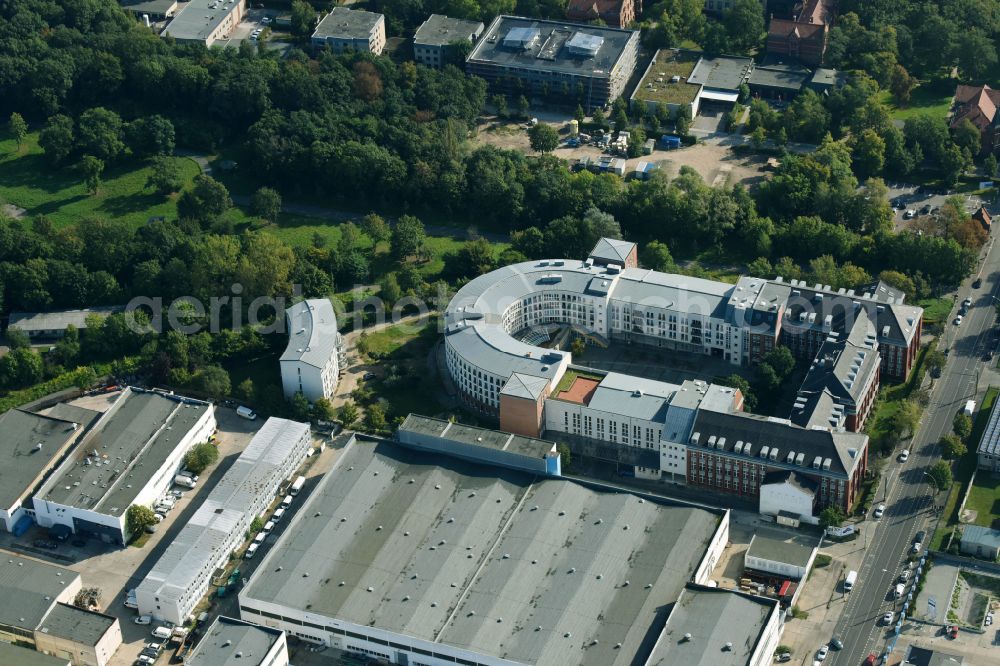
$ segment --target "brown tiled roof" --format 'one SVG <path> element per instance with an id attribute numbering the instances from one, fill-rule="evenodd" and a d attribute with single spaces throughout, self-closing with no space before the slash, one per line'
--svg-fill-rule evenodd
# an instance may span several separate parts
<path id="1" fill-rule="evenodd" d="M 959 85 L 956 89 L 955 102 L 958 107 L 951 120 L 951 125 L 955 126 L 963 120 L 967 119 L 981 130 L 989 126 L 995 118 L 1000 100 L 1000 91 L 991 89 L 988 85 L 978 86 Z"/>
<path id="2" fill-rule="evenodd" d="M 622 6 L 626 0 L 570 0 L 567 7 L 566 14 L 567 18 L 575 20 L 593 20 L 603 16 L 620 16 Z"/>
<path id="3" fill-rule="evenodd" d="M 989 231 L 992 219 L 985 206 L 981 206 L 972 216 L 972 218 L 980 223 L 983 228 Z"/>
<path id="4" fill-rule="evenodd" d="M 822 36 L 826 28 L 825 24 L 809 23 L 801 23 L 791 20 L 775 18 L 771 20 L 768 32 L 768 38 L 774 37 L 787 38 L 795 34 L 801 39 L 814 39 L 818 36 Z"/>

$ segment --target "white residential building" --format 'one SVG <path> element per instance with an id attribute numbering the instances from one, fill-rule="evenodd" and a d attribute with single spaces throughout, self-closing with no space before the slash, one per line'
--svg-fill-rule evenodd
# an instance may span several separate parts
<path id="1" fill-rule="evenodd" d="M 227 561 L 231 553 L 242 544 L 254 518 L 263 514 L 277 493 L 282 483 L 290 477 L 304 459 L 311 444 L 311 432 L 308 424 L 271 417 L 258 432 L 160 558 L 136 590 L 140 614 L 148 614 L 157 619 L 182 624 L 208 590 L 213 572 Z"/>
<path id="2" fill-rule="evenodd" d="M 335 8 L 319 22 L 311 38 L 312 48 L 319 49 L 327 47 L 338 53 L 352 50 L 380 55 L 386 44 L 385 16 L 381 14 L 339 6 Z"/>
<path id="3" fill-rule="evenodd" d="M 333 396 L 338 382 L 341 347 L 341 337 L 339 333 L 336 315 L 329 299 L 307 299 L 286 309 L 286 324 L 289 337 L 288 345 L 280 360 L 284 396 L 289 399 L 300 391 L 310 402 Z"/>
<path id="4" fill-rule="evenodd" d="M 211 403 L 159 392 L 126 387 L 107 411 L 100 416 L 72 454 L 56 470 L 33 497 L 34 516 L 38 525 L 45 527 L 64 525 L 74 532 L 85 532 L 107 543 L 125 544 L 129 538 L 125 528 L 126 511 L 133 504 L 150 506 L 166 493 L 188 450 L 197 443 L 206 442 L 216 429 L 215 408 Z"/>

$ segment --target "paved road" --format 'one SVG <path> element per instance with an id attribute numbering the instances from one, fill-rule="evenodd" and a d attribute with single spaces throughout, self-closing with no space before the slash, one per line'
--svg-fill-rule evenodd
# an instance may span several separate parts
<path id="1" fill-rule="evenodd" d="M 992 241 L 980 271 L 983 283 L 980 289 L 972 290 L 968 280 L 959 291 L 959 298 L 971 297 L 974 305 L 959 328 L 949 323 L 944 340 L 950 349 L 947 363 L 933 390 L 931 402 L 910 445 L 911 455 L 906 463 L 892 462 L 887 468 L 879 498 L 886 494 L 886 512 L 867 549 L 857 584 L 849 599 L 835 632 L 845 643 L 844 651 L 832 653 L 828 662 L 837 666 L 858 666 L 869 653 L 882 654 L 891 635 L 890 629 L 877 623 L 888 610 L 898 612 L 903 604 L 891 601 L 891 591 L 917 531 L 925 528 L 928 533 L 925 546 L 930 540 L 936 515 L 934 489 L 924 471 L 939 458 L 937 442 L 950 430 L 954 414 L 961 409 L 965 401 L 979 394 L 983 352 L 993 343 L 992 330 L 995 314 L 992 299 L 1000 294 L 1000 250 L 993 245 Z"/>

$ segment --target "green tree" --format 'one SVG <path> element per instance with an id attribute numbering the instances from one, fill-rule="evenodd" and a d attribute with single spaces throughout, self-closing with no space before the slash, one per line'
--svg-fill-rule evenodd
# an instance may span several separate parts
<path id="1" fill-rule="evenodd" d="M 199 174 L 194 179 L 192 188 L 184 191 L 178 200 L 177 207 L 180 218 L 193 220 L 206 223 L 214 220 L 232 207 L 232 201 L 227 188 L 220 182 L 205 174 Z"/>
<path id="2" fill-rule="evenodd" d="M 200 371 L 195 379 L 195 388 L 206 394 L 214 399 L 220 399 L 229 395 L 231 387 L 229 374 L 225 369 L 218 365 L 208 365 Z"/>
<path id="3" fill-rule="evenodd" d="M 357 407 L 352 402 L 347 402 L 338 409 L 338 418 L 345 428 L 348 428 L 357 421 L 359 415 Z"/>
<path id="4" fill-rule="evenodd" d="M 142 533 L 147 526 L 157 523 L 155 514 L 151 508 L 145 505 L 133 504 L 126 510 L 126 520 L 125 527 L 130 539 Z"/>
<path id="5" fill-rule="evenodd" d="M 752 145 L 759 150 L 763 145 L 766 139 L 766 132 L 763 126 L 757 126 L 750 135 Z"/>
<path id="6" fill-rule="evenodd" d="M 28 134 L 28 124 L 20 114 L 16 112 L 12 112 L 9 119 L 8 126 L 10 133 L 14 137 L 18 152 L 22 147 L 22 145 Z"/>
<path id="7" fill-rule="evenodd" d="M 885 142 L 873 129 L 865 129 L 854 142 L 852 153 L 852 163 L 859 178 L 863 179 L 880 174 L 884 166 L 885 160 Z"/>
<path id="8" fill-rule="evenodd" d="M 102 107 L 95 107 L 83 112 L 80 117 L 78 128 L 78 142 L 83 152 L 93 155 L 102 161 L 112 161 L 122 153 L 125 147 L 122 137 L 123 133 L 123 124 L 119 114 Z"/>
<path id="9" fill-rule="evenodd" d="M 184 456 L 184 467 L 194 474 L 199 475 L 218 460 L 219 455 L 218 448 L 212 443 L 206 442 L 194 445 Z"/>
<path id="10" fill-rule="evenodd" d="M 517 100 L 516 103 L 518 114 L 521 119 L 526 119 L 529 117 L 530 105 L 529 101 L 527 97 L 523 95 L 520 95 Z"/>
<path id="11" fill-rule="evenodd" d="M 80 164 L 80 170 L 84 178 L 87 189 L 91 194 L 97 194 L 101 182 L 101 178 L 104 168 L 104 162 L 96 157 L 89 155 L 84 155 Z"/>
<path id="12" fill-rule="evenodd" d="M 292 397 L 290 401 L 290 408 L 293 419 L 302 422 L 309 420 L 310 409 L 310 405 L 308 400 L 301 391 L 297 391 Z"/>
<path id="13" fill-rule="evenodd" d="M 953 430 L 956 435 L 963 440 L 967 440 L 971 434 L 973 429 L 973 421 L 970 416 L 962 412 L 957 412 L 953 420 Z"/>
<path id="14" fill-rule="evenodd" d="M 261 187 L 255 191 L 251 199 L 251 214 L 272 223 L 276 222 L 282 207 L 282 197 L 275 189 L 268 187 Z"/>
<path id="15" fill-rule="evenodd" d="M 889 435 L 894 441 L 899 442 L 912 436 L 919 422 L 921 414 L 920 406 L 915 402 L 911 400 L 904 400 L 889 422 Z"/>
<path id="16" fill-rule="evenodd" d="M 962 175 L 971 165 L 971 158 L 969 150 L 960 148 L 957 144 L 949 143 L 945 148 L 941 156 L 940 166 L 943 178 L 951 186 L 956 185 Z"/>
<path id="17" fill-rule="evenodd" d="M 738 374 L 734 373 L 717 379 L 716 383 L 722 386 L 726 386 L 738 389 L 742 393 L 744 400 L 744 409 L 749 412 L 753 412 L 757 405 L 757 397 L 751 386 L 750 382 L 746 378 Z"/>
<path id="18" fill-rule="evenodd" d="M 890 81 L 890 90 L 899 106 L 904 106 L 908 105 L 911 98 L 911 94 L 918 82 L 913 78 L 901 64 L 895 64 Z"/>
<path id="19" fill-rule="evenodd" d="M 683 104 L 678 107 L 675 118 L 675 127 L 676 133 L 680 136 L 687 136 L 692 122 L 691 109 L 689 105 Z"/>
<path id="20" fill-rule="evenodd" d="M 557 131 L 550 125 L 541 122 L 528 129 L 529 140 L 532 150 L 537 152 L 548 153 L 556 149 L 559 142 L 559 137 Z"/>
<path id="21" fill-rule="evenodd" d="M 374 433 L 384 431 L 387 426 L 386 413 L 379 403 L 370 404 L 366 409 L 364 423 L 367 430 Z"/>
<path id="22" fill-rule="evenodd" d="M 942 456 L 947 459 L 955 459 L 964 456 L 967 452 L 967 448 L 965 444 L 959 436 L 955 434 L 946 434 L 941 439 L 939 443 L 942 451 Z"/>
<path id="23" fill-rule="evenodd" d="M 578 104 L 574 112 L 574 118 L 578 121 L 578 125 L 582 125 L 586 117 L 585 112 L 582 105 Z"/>
<path id="24" fill-rule="evenodd" d="M 16 326 L 9 326 L 6 335 L 6 345 L 10 350 L 23 349 L 30 349 L 31 344 L 29 336 L 22 330 Z"/>
<path id="25" fill-rule="evenodd" d="M 184 183 L 181 170 L 177 160 L 169 156 L 155 156 L 152 161 L 146 186 L 151 187 L 159 194 L 164 196 L 178 191 L 182 188 Z"/>
<path id="26" fill-rule="evenodd" d="M 578 361 L 583 355 L 586 348 L 586 341 L 581 337 L 576 337 L 571 344 L 571 353 L 574 360 Z"/>
<path id="27" fill-rule="evenodd" d="M 568 445 L 560 441 L 557 445 L 557 451 L 560 457 L 560 464 L 561 468 L 564 473 L 569 469 L 572 459 L 571 451 Z"/>
<path id="28" fill-rule="evenodd" d="M 951 466 L 947 463 L 943 461 L 938 461 L 930 467 L 927 473 L 930 477 L 935 487 L 939 491 L 946 491 L 952 484 L 953 479 L 952 475 Z"/>
<path id="29" fill-rule="evenodd" d="M 398 261 L 402 261 L 422 251 L 426 238 L 426 234 L 423 223 L 416 217 L 409 215 L 402 215 L 392 229 L 391 242 L 392 256 Z"/>
<path id="30" fill-rule="evenodd" d="M 250 378 L 246 378 L 238 384 L 235 391 L 235 395 L 241 400 L 247 402 L 253 402 L 255 395 L 255 388 L 253 380 Z"/>
<path id="31" fill-rule="evenodd" d="M 39 136 L 39 145 L 44 152 L 46 159 L 52 164 L 61 164 L 73 152 L 75 145 L 74 123 L 72 119 L 65 115 L 57 114 L 48 119 L 48 123 Z"/>
<path id="32" fill-rule="evenodd" d="M 142 158 L 159 155 L 169 155 L 173 152 L 175 145 L 175 129 L 173 123 L 168 119 L 158 114 L 145 117 L 140 117 L 126 126 L 125 135 L 128 145 L 134 156 Z"/>
<path id="33" fill-rule="evenodd" d="M 380 298 L 385 302 L 386 307 L 390 307 L 396 303 L 402 296 L 402 291 L 399 285 L 395 272 L 391 272 L 382 277 L 379 283 L 380 288 L 379 292 Z"/>
<path id="34" fill-rule="evenodd" d="M 976 155 L 980 152 L 981 144 L 981 135 L 979 129 L 966 117 L 952 129 L 952 134 L 955 144 L 966 150 L 972 155 Z"/>
<path id="35" fill-rule="evenodd" d="M 983 167 L 986 174 L 992 178 L 996 177 L 998 169 L 998 162 L 996 156 L 992 152 L 983 160 Z"/>
<path id="36" fill-rule="evenodd" d="M 820 525 L 824 529 L 828 527 L 838 527 L 845 521 L 845 516 L 843 512 L 838 506 L 830 505 L 823 509 L 819 517 Z"/>
<path id="37" fill-rule="evenodd" d="M 669 249 L 667 245 L 657 240 L 653 240 L 645 244 L 641 251 L 641 264 L 646 268 L 661 272 L 670 272 L 674 270 L 676 266 Z"/>
<path id="38" fill-rule="evenodd" d="M 255 534 L 261 531 L 264 527 L 265 523 L 264 519 L 259 516 L 255 516 L 250 525 L 249 530 L 251 534 Z"/>
<path id="39" fill-rule="evenodd" d="M 593 124 L 599 128 L 607 130 L 608 126 L 606 117 L 602 109 L 598 107 L 593 110 L 591 116 L 591 120 Z"/>
<path id="40" fill-rule="evenodd" d="M 84 391 L 92 387 L 98 380 L 97 374 L 93 367 L 88 366 L 82 366 L 76 369 L 73 374 L 73 385 L 79 389 Z"/>
<path id="41" fill-rule="evenodd" d="M 383 218 L 375 213 L 370 213 L 361 220 L 361 229 L 371 240 L 373 244 L 373 251 L 378 244 L 390 241 L 392 232 L 389 226 Z"/>
<path id="42" fill-rule="evenodd" d="M 508 113 L 507 99 L 505 95 L 499 94 L 494 94 L 490 99 L 490 104 L 494 107 L 496 114 L 499 118 L 505 118 Z"/>
<path id="43" fill-rule="evenodd" d="M 318 399 L 313 403 L 312 408 L 313 414 L 316 419 L 322 421 L 332 421 L 335 417 L 335 411 L 328 398 L 323 397 Z"/>
<path id="44" fill-rule="evenodd" d="M 742 51 L 746 51 L 758 45 L 764 32 L 764 14 L 758 0 L 736 0 L 731 9 L 724 14 L 723 21 L 730 43 L 736 48 Z"/>
<path id="45" fill-rule="evenodd" d="M 620 107 L 613 110 L 613 120 L 615 125 L 615 129 L 619 131 L 626 130 L 629 128 L 629 122 L 626 108 Z"/>
<path id="46" fill-rule="evenodd" d="M 291 4 L 291 29 L 292 33 L 303 41 L 309 38 L 315 30 L 317 14 L 311 5 L 303 0 L 293 0 Z"/>

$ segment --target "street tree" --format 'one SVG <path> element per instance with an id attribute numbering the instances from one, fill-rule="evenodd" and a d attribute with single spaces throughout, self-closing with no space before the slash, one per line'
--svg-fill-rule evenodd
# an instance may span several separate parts
<path id="1" fill-rule="evenodd" d="M 971 417 L 963 412 L 957 412 L 953 420 L 953 430 L 956 435 L 963 440 L 967 440 L 972 433 L 973 425 L 973 421 Z"/>
<path id="2" fill-rule="evenodd" d="M 843 512 L 839 507 L 831 505 L 823 509 L 820 515 L 820 526 L 824 528 L 831 527 L 839 527 L 846 518 Z"/>
<path id="3" fill-rule="evenodd" d="M 357 407 L 351 402 L 347 402 L 338 409 L 338 418 L 346 429 L 348 428 L 357 421 L 359 415 Z"/>
<path id="4" fill-rule="evenodd" d="M 953 459 L 960 458 L 967 453 L 967 447 L 961 438 L 955 434 L 946 434 L 941 439 L 939 443 L 941 448 L 943 457 L 947 459 Z"/>
<path id="5" fill-rule="evenodd" d="M 927 473 L 938 491 L 947 491 L 952 484 L 953 480 L 951 466 L 947 463 L 943 461 L 938 461 L 931 466 Z"/>
<path id="6" fill-rule="evenodd" d="M 133 538 L 142 533 L 147 526 L 155 524 L 156 520 L 155 514 L 152 509 L 148 506 L 137 504 L 133 504 L 126 510 L 126 532 Z"/>

